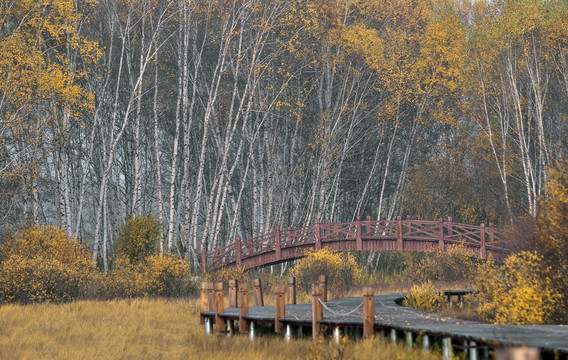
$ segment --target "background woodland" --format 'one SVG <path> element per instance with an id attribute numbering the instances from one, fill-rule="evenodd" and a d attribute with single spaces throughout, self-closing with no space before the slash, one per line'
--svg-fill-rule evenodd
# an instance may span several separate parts
<path id="1" fill-rule="evenodd" d="M 56 225 L 89 247 L 92 256 L 105 270 L 124 221 L 135 214 L 153 214 L 163 223 L 159 250 L 179 254 L 199 268 L 197 253 L 272 230 L 276 226 L 299 226 L 316 220 L 349 221 L 359 215 L 388 220 L 405 213 L 424 220 L 452 216 L 455 221 L 477 224 L 492 221 L 504 229 L 536 216 L 551 165 L 566 156 L 568 133 L 568 2 L 555 0 L 449 1 L 417 0 L 0 0 L 0 233 L 25 221 Z"/>

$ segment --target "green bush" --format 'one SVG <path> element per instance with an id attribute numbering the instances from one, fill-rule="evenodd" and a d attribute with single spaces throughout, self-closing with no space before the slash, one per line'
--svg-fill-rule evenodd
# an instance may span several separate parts
<path id="1" fill-rule="evenodd" d="M 150 256 L 156 254 L 159 249 L 159 243 L 161 239 L 162 230 L 161 221 L 157 219 L 155 215 L 144 214 L 140 215 L 134 215 L 127 219 L 120 229 L 117 237 L 115 250 L 117 258 L 127 259 L 130 263 L 137 263 L 143 261 Z"/>

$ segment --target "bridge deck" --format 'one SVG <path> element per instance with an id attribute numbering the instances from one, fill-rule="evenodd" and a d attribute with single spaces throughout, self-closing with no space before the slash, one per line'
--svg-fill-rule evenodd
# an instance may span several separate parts
<path id="1" fill-rule="evenodd" d="M 375 328 L 382 328 L 426 334 L 436 337 L 448 337 L 472 341 L 493 346 L 519 346 L 524 345 L 538 348 L 544 351 L 551 352 L 557 351 L 562 354 L 568 354 L 568 326 L 544 326 L 494 325 L 459 319 L 427 313 L 411 308 L 401 306 L 397 304 L 405 295 L 400 293 L 395 294 L 375 295 Z M 347 298 L 330 301 L 325 304 L 322 324 L 344 327 L 362 327 L 362 298 Z M 286 305 L 285 318 L 281 319 L 283 323 L 296 325 L 311 326 L 311 304 Z M 249 314 L 246 319 L 255 322 L 274 323 L 274 306 L 263 307 L 249 307 Z M 232 308 L 226 309 L 222 317 L 228 320 L 236 320 L 239 316 L 239 309 Z M 215 317 L 213 312 L 205 312 L 201 314 L 208 317 Z M 352 315 L 338 315 L 338 313 L 348 313 L 358 308 Z"/>
<path id="2" fill-rule="evenodd" d="M 202 265 L 205 272 L 231 266 L 239 266 L 246 270 L 296 259 L 305 256 L 307 251 L 328 248 L 333 251 L 362 251 L 367 250 L 396 251 L 445 251 L 453 245 L 460 244 L 470 250 L 473 256 L 484 259 L 490 256 L 497 260 L 504 258 L 510 251 L 511 234 L 495 228 L 492 223 L 488 228 L 483 224 L 477 226 L 453 222 L 450 218 L 448 221 L 434 221 L 404 220 L 400 217 L 395 220 L 372 221 L 368 216 L 367 220 L 361 220 L 345 223 L 321 223 L 318 219 L 313 225 L 296 228 L 276 229 L 272 232 L 244 240 L 237 238 L 224 247 L 216 249 L 209 253 L 202 249 Z"/>

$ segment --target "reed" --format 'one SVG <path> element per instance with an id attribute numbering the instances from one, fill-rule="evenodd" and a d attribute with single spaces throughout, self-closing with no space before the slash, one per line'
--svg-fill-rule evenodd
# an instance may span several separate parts
<path id="1" fill-rule="evenodd" d="M 197 358 L 218 359 L 293 359 L 298 358 L 313 359 L 326 358 L 359 359 L 438 359 L 436 355 L 423 353 L 419 350 L 408 350 L 376 338 L 353 342 L 349 341 L 336 345 L 327 341 L 315 343 L 309 339 L 294 339 L 288 344 L 281 336 L 258 336 L 252 344 L 245 335 L 228 338 L 213 336 L 206 336 L 199 322 L 197 300 L 191 299 L 140 299 L 109 301 L 80 301 L 62 304 L 43 304 L 21 305 L 9 304 L 0 306 L 0 358 L 21 359 L 179 359 Z"/>

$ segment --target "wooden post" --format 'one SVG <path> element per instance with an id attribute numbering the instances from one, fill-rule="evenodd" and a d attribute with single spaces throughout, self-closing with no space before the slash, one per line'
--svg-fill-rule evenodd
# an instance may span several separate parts
<path id="1" fill-rule="evenodd" d="M 443 252 L 445 248 L 444 245 L 444 233 L 443 220 L 444 219 L 440 218 L 438 220 L 438 229 L 439 233 L 438 238 L 438 242 L 439 252 Z"/>
<path id="2" fill-rule="evenodd" d="M 359 216 L 357 216 L 356 229 L 356 250 L 360 251 L 361 249 L 362 251 L 362 228 L 361 217 Z"/>
<path id="3" fill-rule="evenodd" d="M 261 281 L 260 279 L 254 279 L 252 283 L 253 285 L 255 296 L 255 305 L 258 306 L 264 306 L 263 295 Z"/>
<path id="4" fill-rule="evenodd" d="M 235 243 L 236 249 L 236 263 L 238 267 L 241 267 L 242 265 L 242 254 L 241 239 L 240 237 L 236 237 L 236 245 Z"/>
<path id="5" fill-rule="evenodd" d="M 322 288 L 323 293 L 322 296 L 322 300 L 324 303 L 327 302 L 327 294 L 328 290 L 327 277 L 326 275 L 320 275 L 318 279 L 319 286 L 323 287 Z"/>
<path id="6" fill-rule="evenodd" d="M 430 339 L 429 335 L 425 334 L 422 337 L 422 343 L 423 351 L 425 352 L 430 350 Z"/>
<path id="7" fill-rule="evenodd" d="M 537 348 L 527 347 L 518 347 L 516 348 L 510 348 L 501 350 L 496 352 L 495 357 L 496 360 L 538 360 L 540 357 L 539 351 Z"/>
<path id="8" fill-rule="evenodd" d="M 208 293 L 209 291 L 208 287 L 207 282 L 202 282 L 200 292 L 200 312 L 208 312 L 209 310 L 209 297 Z M 200 324 L 204 324 L 205 319 L 203 315 L 200 315 Z"/>
<path id="9" fill-rule="evenodd" d="M 313 339 L 316 340 L 318 339 L 321 333 L 320 329 L 321 327 L 319 323 L 323 318 L 323 307 L 320 302 L 322 295 L 322 291 L 321 287 L 317 286 L 312 286 L 312 327 Z"/>
<path id="10" fill-rule="evenodd" d="M 375 308 L 374 292 L 371 287 L 364 287 L 363 290 L 363 337 L 370 337 L 374 335 Z"/>
<path id="11" fill-rule="evenodd" d="M 442 339 L 442 356 L 443 360 L 450 360 L 453 358 L 453 354 L 452 339 L 449 337 L 447 337 Z"/>
<path id="12" fill-rule="evenodd" d="M 207 273 L 207 256 L 205 248 L 204 250 L 203 248 L 201 253 L 202 261 L 202 267 L 203 273 Z"/>
<path id="13" fill-rule="evenodd" d="M 279 226 L 276 226 L 275 235 L 275 248 L 276 260 L 282 260 L 281 247 L 281 231 Z"/>
<path id="14" fill-rule="evenodd" d="M 477 360 L 479 359 L 478 354 L 477 343 L 473 341 L 470 341 L 469 344 L 470 347 L 469 352 L 469 360 Z"/>
<path id="15" fill-rule="evenodd" d="M 253 238 L 254 237 L 248 237 L 247 240 L 247 245 L 246 245 L 249 250 L 249 257 L 251 253 L 254 253 L 253 240 L 252 242 Z"/>
<path id="16" fill-rule="evenodd" d="M 217 333 L 221 335 L 225 333 L 226 329 L 226 325 L 224 319 L 219 315 L 224 313 L 224 304 L 223 283 L 219 282 L 215 284 L 215 303 L 216 307 L 215 318 L 215 324 L 217 328 Z"/>
<path id="17" fill-rule="evenodd" d="M 229 307 L 232 308 L 237 308 L 238 306 L 237 292 L 238 286 L 238 281 L 236 280 L 229 280 Z"/>
<path id="18" fill-rule="evenodd" d="M 407 331 L 406 333 L 405 331 L 406 339 L 406 344 L 407 348 L 412 348 L 414 343 L 413 338 L 413 333 L 411 331 Z"/>
<path id="19" fill-rule="evenodd" d="M 288 303 L 291 304 L 296 304 L 296 284 L 295 277 L 289 277 L 287 282 L 288 286 Z"/>
<path id="20" fill-rule="evenodd" d="M 399 216 L 397 218 L 397 249 L 398 251 L 402 251 L 403 249 L 403 243 L 402 224 L 402 218 L 403 217 Z"/>
<path id="21" fill-rule="evenodd" d="M 275 333 L 284 333 L 285 329 L 285 325 L 279 320 L 285 317 L 285 291 L 283 286 L 277 285 L 279 286 L 275 286 L 275 307 L 274 305 L 275 313 Z"/>
<path id="22" fill-rule="evenodd" d="M 335 344 L 339 345 L 341 341 L 340 336 L 341 336 L 340 331 L 340 330 L 339 326 L 336 325 L 333 330 L 333 339 L 335 343 Z"/>
<path id="23" fill-rule="evenodd" d="M 485 228 L 485 224 L 482 223 L 480 226 L 480 234 L 481 238 L 480 251 L 480 258 L 482 259 L 486 259 L 486 245 Z"/>
<path id="24" fill-rule="evenodd" d="M 208 311 L 212 311 L 215 312 L 216 310 L 216 304 L 215 295 L 214 284 L 211 282 L 207 282 L 209 283 L 206 283 L 208 295 L 208 299 L 209 309 Z"/>
<path id="25" fill-rule="evenodd" d="M 248 332 L 248 321 L 243 316 L 248 316 L 249 312 L 248 297 L 248 284 L 241 284 L 239 287 L 239 305 L 240 303 L 239 312 L 239 332 L 244 333 Z"/>
<path id="26" fill-rule="evenodd" d="M 321 250 L 321 234 L 320 219 L 316 219 L 315 226 L 315 249 L 316 251 Z"/>

